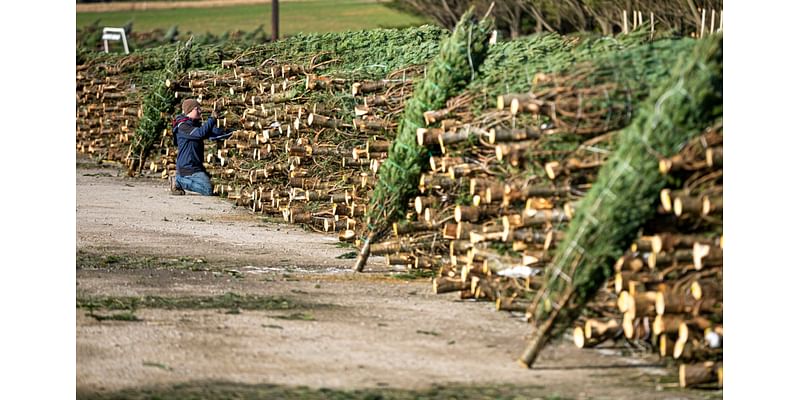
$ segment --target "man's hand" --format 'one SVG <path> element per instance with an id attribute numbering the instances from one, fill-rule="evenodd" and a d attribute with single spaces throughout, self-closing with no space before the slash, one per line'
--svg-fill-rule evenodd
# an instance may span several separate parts
<path id="1" fill-rule="evenodd" d="M 219 118 L 218 114 L 216 110 L 213 110 L 211 113 L 211 117 L 215 119 L 218 119 Z"/>

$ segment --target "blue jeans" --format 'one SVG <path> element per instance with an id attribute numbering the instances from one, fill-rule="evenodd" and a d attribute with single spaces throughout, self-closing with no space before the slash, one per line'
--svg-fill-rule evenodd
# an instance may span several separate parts
<path id="1" fill-rule="evenodd" d="M 189 176 L 184 176 L 176 175 L 177 186 L 181 189 L 192 191 L 202 195 L 209 196 L 213 194 L 213 190 L 210 178 L 205 172 L 197 172 Z"/>

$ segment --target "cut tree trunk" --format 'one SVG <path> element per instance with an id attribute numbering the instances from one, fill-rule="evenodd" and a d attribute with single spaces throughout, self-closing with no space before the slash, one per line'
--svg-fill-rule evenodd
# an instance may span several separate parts
<path id="1" fill-rule="evenodd" d="M 722 387 L 722 364 L 710 361 L 700 363 L 692 364 L 681 364 L 679 368 L 679 380 L 680 386 L 684 388 L 693 387 L 709 383 L 717 382 L 718 386 Z"/>

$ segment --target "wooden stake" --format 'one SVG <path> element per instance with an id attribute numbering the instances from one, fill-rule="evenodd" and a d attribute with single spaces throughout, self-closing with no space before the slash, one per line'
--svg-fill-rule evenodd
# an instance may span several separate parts
<path id="1" fill-rule="evenodd" d="M 705 23 L 706 9 L 703 9 L 701 15 L 701 21 L 700 38 L 703 38 L 704 34 L 705 27 Z"/>
<path id="2" fill-rule="evenodd" d="M 530 368 L 536 360 L 540 352 L 549 339 L 554 324 L 559 316 L 559 311 L 563 305 L 567 304 L 572 298 L 574 294 L 574 288 L 569 288 L 557 305 L 550 314 L 548 318 L 536 330 L 533 337 L 529 342 L 519 359 L 517 360 L 519 365 L 525 368 Z"/>
<path id="3" fill-rule="evenodd" d="M 712 9 L 711 14 L 711 19 L 709 32 L 712 33 L 714 33 L 715 21 L 715 11 L 716 10 Z"/>
<path id="4" fill-rule="evenodd" d="M 652 41 L 654 34 L 654 14 L 652 11 L 650 14 L 650 38 Z"/>
<path id="5" fill-rule="evenodd" d="M 356 260 L 353 270 L 356 272 L 361 272 L 365 265 L 370 254 L 370 243 L 375 236 L 375 231 L 372 231 L 368 236 L 364 242 L 363 246 Z"/>
<path id="6" fill-rule="evenodd" d="M 626 34 L 628 33 L 628 29 L 627 12 L 628 11 L 624 10 L 622 11 L 623 27 L 623 33 Z"/>

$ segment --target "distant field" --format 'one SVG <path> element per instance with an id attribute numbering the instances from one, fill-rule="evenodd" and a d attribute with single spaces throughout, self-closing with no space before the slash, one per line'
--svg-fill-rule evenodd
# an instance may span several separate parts
<path id="1" fill-rule="evenodd" d="M 121 26 L 133 20 L 133 31 L 144 32 L 160 28 L 165 30 L 176 24 L 181 33 L 193 32 L 199 34 L 208 32 L 216 34 L 234 30 L 251 31 L 264 24 L 264 31 L 270 33 L 271 9 L 270 4 L 246 5 L 205 8 L 195 8 L 160 10 L 76 13 L 76 26 L 80 28 L 97 20 L 104 26 Z M 393 10 L 379 3 L 354 0 L 322 0 L 316 1 L 291 2 L 280 2 L 280 32 L 281 36 L 304 32 L 326 32 L 420 25 L 428 22 L 420 18 Z"/>

